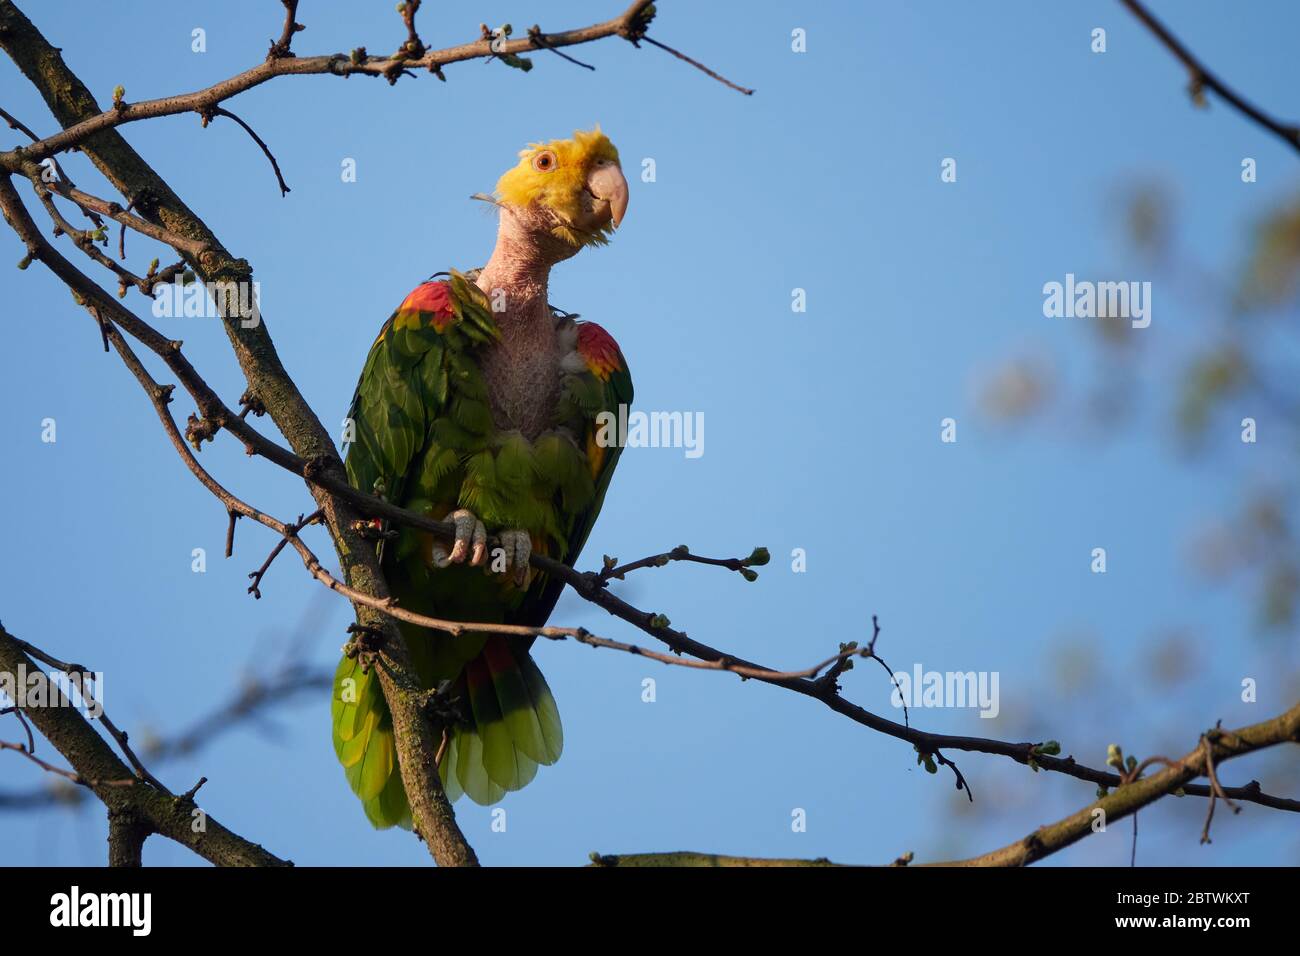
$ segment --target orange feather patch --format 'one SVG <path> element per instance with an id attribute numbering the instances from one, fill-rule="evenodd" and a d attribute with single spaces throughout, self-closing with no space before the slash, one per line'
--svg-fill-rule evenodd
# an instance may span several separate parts
<path id="1" fill-rule="evenodd" d="M 419 327 L 422 313 L 428 313 L 428 321 L 439 332 L 443 332 L 453 319 L 455 314 L 451 299 L 450 283 L 443 281 L 433 281 L 423 283 L 410 293 L 398 308 L 394 323 L 396 328 Z"/>
<path id="2" fill-rule="evenodd" d="M 618 345 L 609 333 L 600 326 L 591 322 L 578 323 L 577 351 L 583 359 L 591 373 L 602 381 L 607 381 L 611 373 L 624 368 L 623 360 Z"/>

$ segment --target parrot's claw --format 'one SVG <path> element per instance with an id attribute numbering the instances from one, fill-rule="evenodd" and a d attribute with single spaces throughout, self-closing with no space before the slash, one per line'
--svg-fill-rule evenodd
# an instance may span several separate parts
<path id="1" fill-rule="evenodd" d="M 485 564 L 488 558 L 487 535 L 484 523 L 468 509 L 458 509 L 445 517 L 455 526 L 455 535 L 450 550 L 441 542 L 434 542 L 431 551 L 432 563 L 439 569 L 462 563 L 477 567 Z M 515 582 L 522 587 L 527 583 L 531 550 L 531 536 L 526 530 L 502 530 L 496 535 L 499 547 L 492 549 L 490 570 L 500 573 L 513 573 Z"/>
<path id="2" fill-rule="evenodd" d="M 481 566 L 486 558 L 486 546 L 487 536 L 484 524 L 470 510 L 460 509 L 448 515 L 447 519 L 455 525 L 455 539 L 449 553 L 441 543 L 435 542 L 432 549 L 432 561 L 439 568 L 445 568 L 452 564 L 464 563 L 468 557 L 470 566 Z"/>
<path id="3" fill-rule="evenodd" d="M 531 536 L 526 530 L 504 530 L 497 535 L 501 552 L 502 565 L 499 569 L 496 563 L 497 555 L 494 554 L 493 570 L 499 570 L 503 573 L 509 573 L 513 570 L 515 583 L 521 587 L 526 584 L 529 573 L 529 561 L 531 553 Z"/>

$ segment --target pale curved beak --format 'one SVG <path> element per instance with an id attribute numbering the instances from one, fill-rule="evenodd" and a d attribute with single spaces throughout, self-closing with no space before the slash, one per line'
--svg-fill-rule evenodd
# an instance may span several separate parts
<path id="1" fill-rule="evenodd" d="M 615 228 L 620 224 L 625 214 L 628 202 L 628 184 L 618 164 L 610 162 L 599 165 L 592 169 L 587 178 L 586 188 L 597 200 L 607 203 L 612 223 Z"/>

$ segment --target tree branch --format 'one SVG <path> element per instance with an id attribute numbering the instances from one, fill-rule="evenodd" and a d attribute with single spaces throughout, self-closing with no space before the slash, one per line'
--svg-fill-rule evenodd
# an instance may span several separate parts
<path id="1" fill-rule="evenodd" d="M 69 761 L 80 783 L 91 789 L 112 815 L 129 817 L 153 831 L 185 846 L 214 864 L 236 866 L 288 865 L 288 863 L 229 830 L 205 813 L 203 829 L 195 829 L 195 803 L 160 790 L 137 778 L 75 708 L 66 705 L 23 707 L 24 714 L 48 741 Z M 10 679 L 17 683 L 19 676 L 40 674 L 48 688 L 47 701 L 62 695 L 24 650 L 26 646 L 0 625 L 0 671 L 12 675 Z"/>
<path id="2" fill-rule="evenodd" d="M 204 127 L 208 125 L 211 118 L 218 116 L 224 116 L 235 121 L 254 141 L 260 148 L 272 166 L 282 197 L 286 196 L 291 190 L 285 181 L 277 160 L 267 144 L 248 123 L 232 112 L 222 107 L 213 107 L 202 113 Z"/>
<path id="3" fill-rule="evenodd" d="M 723 868 L 778 867 L 832 867 L 843 866 L 827 859 L 767 858 L 743 857 L 685 851 L 611 855 L 590 854 L 591 865 L 597 867 L 713 867 Z"/>
<path id="4" fill-rule="evenodd" d="M 1203 735 L 1195 749 L 1154 776 L 1127 783 L 1103 798 L 1058 822 L 1038 829 L 1016 842 L 978 857 L 943 865 L 972 866 L 1020 866 L 1029 864 L 1069 846 L 1092 833 L 1100 810 L 1105 825 L 1109 826 L 1140 809 L 1181 788 L 1186 792 L 1188 780 L 1214 773 L 1214 764 L 1279 744 L 1300 742 L 1300 702 L 1275 718 L 1233 731 L 1212 730 Z"/>
<path id="5" fill-rule="evenodd" d="M 66 129 L 21 150 L 23 157 L 37 161 L 80 144 L 96 134 L 130 122 L 193 111 L 201 112 L 278 76 L 325 74 L 345 77 L 355 74 L 392 78 L 401 73 L 422 69 L 440 73 L 442 67 L 456 62 L 530 52 L 536 46 L 532 35 L 522 39 L 498 41 L 487 38 L 438 50 L 430 50 L 417 57 L 408 56 L 406 43 L 394 57 L 362 56 L 360 48 L 350 57 L 341 53 L 316 57 L 274 56 L 248 70 L 205 89 L 185 94 L 134 103 L 122 101 L 106 112 L 97 109 L 73 123 L 63 123 Z M 545 34 L 545 45 L 551 49 L 586 43 L 617 35 L 634 42 L 645 38 L 652 0 L 635 0 L 622 14 L 607 21 L 580 28 Z M 30 25 L 9 0 L 0 3 L 0 42 L 7 33 L 25 32 Z M 670 50 L 677 56 L 741 92 L 753 93 L 731 83 L 697 62 Z M 16 151 L 0 154 L 0 164 L 12 170 Z"/>
<path id="6" fill-rule="evenodd" d="M 204 281 L 249 280 L 252 272 L 245 261 L 232 258 L 207 226 L 113 128 L 118 121 L 106 122 L 88 89 L 64 63 L 61 56 L 9 0 L 0 0 L 0 44 L 39 91 L 63 128 L 82 127 L 62 148 L 75 142 L 124 196 L 149 196 L 151 206 L 139 212 L 175 232 L 205 243 L 209 248 L 193 266 Z M 369 607 L 357 604 L 358 623 L 384 632 L 379 678 L 392 718 L 402 780 L 410 801 L 414 824 L 436 861 L 444 865 L 475 865 L 477 858 L 457 825 L 437 772 L 436 755 L 442 733 L 424 712 L 421 690 L 412 672 L 404 640 L 393 622 Z M 330 437 L 282 365 L 263 322 L 249 328 L 232 316 L 223 323 L 250 388 L 299 456 L 312 461 L 320 473 L 346 484 L 345 472 Z M 379 599 L 387 597 L 387 587 L 374 550 L 353 530 L 358 517 L 336 497 L 312 488 L 329 527 L 345 580 L 358 591 Z M 104 312 L 116 304 L 100 291 L 88 297 Z M 295 58 L 271 60 L 258 69 L 310 62 Z M 57 256 L 45 264 L 67 272 Z M 173 359 L 180 365 L 179 346 L 173 346 Z M 31 249 L 33 238 L 22 236 Z"/>
<path id="7" fill-rule="evenodd" d="M 1138 767 L 1119 789 L 1058 823 L 1042 827 L 1017 842 L 978 857 L 956 862 L 925 864 L 929 866 L 1024 866 L 1057 852 L 1095 832 L 1099 817 L 1106 827 L 1176 791 L 1187 792 L 1187 782 L 1201 775 L 1209 776 L 1215 788 L 1219 790 L 1214 763 L 1287 742 L 1300 742 L 1300 702 L 1288 711 L 1272 719 L 1234 731 L 1211 730 L 1202 736 L 1196 749 L 1177 762 L 1155 757 Z M 825 859 L 774 859 L 726 856 L 688 851 L 616 855 L 591 854 L 592 866 L 652 867 L 815 867 L 840 865 Z M 1168 765 L 1165 770 L 1147 779 L 1139 779 L 1141 769 L 1157 762 Z M 897 858 L 892 866 L 907 866 L 913 861 L 910 852 Z"/>
<path id="8" fill-rule="evenodd" d="M 142 866 L 142 855 L 144 842 L 150 834 L 150 828 L 131 811 L 119 810 L 108 810 L 109 830 L 108 842 L 109 846 L 108 866 L 137 868 Z"/>
<path id="9" fill-rule="evenodd" d="M 1189 89 L 1195 101 L 1200 102 L 1204 89 L 1212 90 L 1231 106 L 1255 123 L 1281 138 L 1296 150 L 1300 152 L 1300 127 L 1282 122 L 1268 115 L 1235 92 L 1199 60 L 1157 19 L 1146 8 L 1139 0 L 1120 0 L 1189 71 L 1190 78 Z"/>
<path id="10" fill-rule="evenodd" d="M 281 0 L 286 9 L 285 19 L 280 38 L 272 42 L 268 54 L 269 59 L 295 56 L 290 49 L 292 38 L 296 32 L 304 30 L 305 26 L 295 22 L 299 0 Z"/>
<path id="11" fill-rule="evenodd" d="M 314 696 L 331 689 L 333 681 L 333 667 L 305 669 L 297 659 L 287 658 L 268 676 L 255 672 L 242 676 L 237 687 L 226 699 L 176 732 L 165 736 L 146 734 L 138 746 L 145 759 L 156 766 L 181 755 L 191 755 L 246 723 L 260 721 L 272 709 L 304 696 Z M 69 781 L 66 785 L 46 786 L 23 791 L 0 791 L 0 809 L 23 810 L 42 808 L 57 804 L 74 805 L 82 802 L 83 795 L 94 795 L 80 784 L 76 775 L 41 761 L 36 761 L 44 769 Z M 28 743 L 24 755 L 31 759 L 34 743 L 28 728 Z M 0 749 L 24 749 L 0 740 Z M 113 785 L 131 786 L 135 779 L 129 778 Z M 14 713 L 22 720 L 21 710 Z"/>

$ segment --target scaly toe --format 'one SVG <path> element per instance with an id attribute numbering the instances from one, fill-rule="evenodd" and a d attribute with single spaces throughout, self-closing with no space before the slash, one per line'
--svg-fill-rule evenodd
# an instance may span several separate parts
<path id="1" fill-rule="evenodd" d="M 505 574 L 513 573 L 513 578 L 518 587 L 526 584 L 529 574 L 529 560 L 531 552 L 531 537 L 528 532 L 517 529 L 500 531 L 498 538 L 502 561 L 500 568 L 493 568 Z"/>
<path id="2" fill-rule="evenodd" d="M 449 556 L 449 563 L 462 563 L 469 554 L 478 522 L 476 516 L 471 512 L 465 509 L 458 509 L 446 517 L 455 524 L 455 540 Z"/>
<path id="3" fill-rule="evenodd" d="M 531 537 L 527 532 L 519 531 L 515 540 L 514 570 L 516 584 L 521 587 L 526 585 L 530 571 L 529 561 L 531 552 Z"/>

